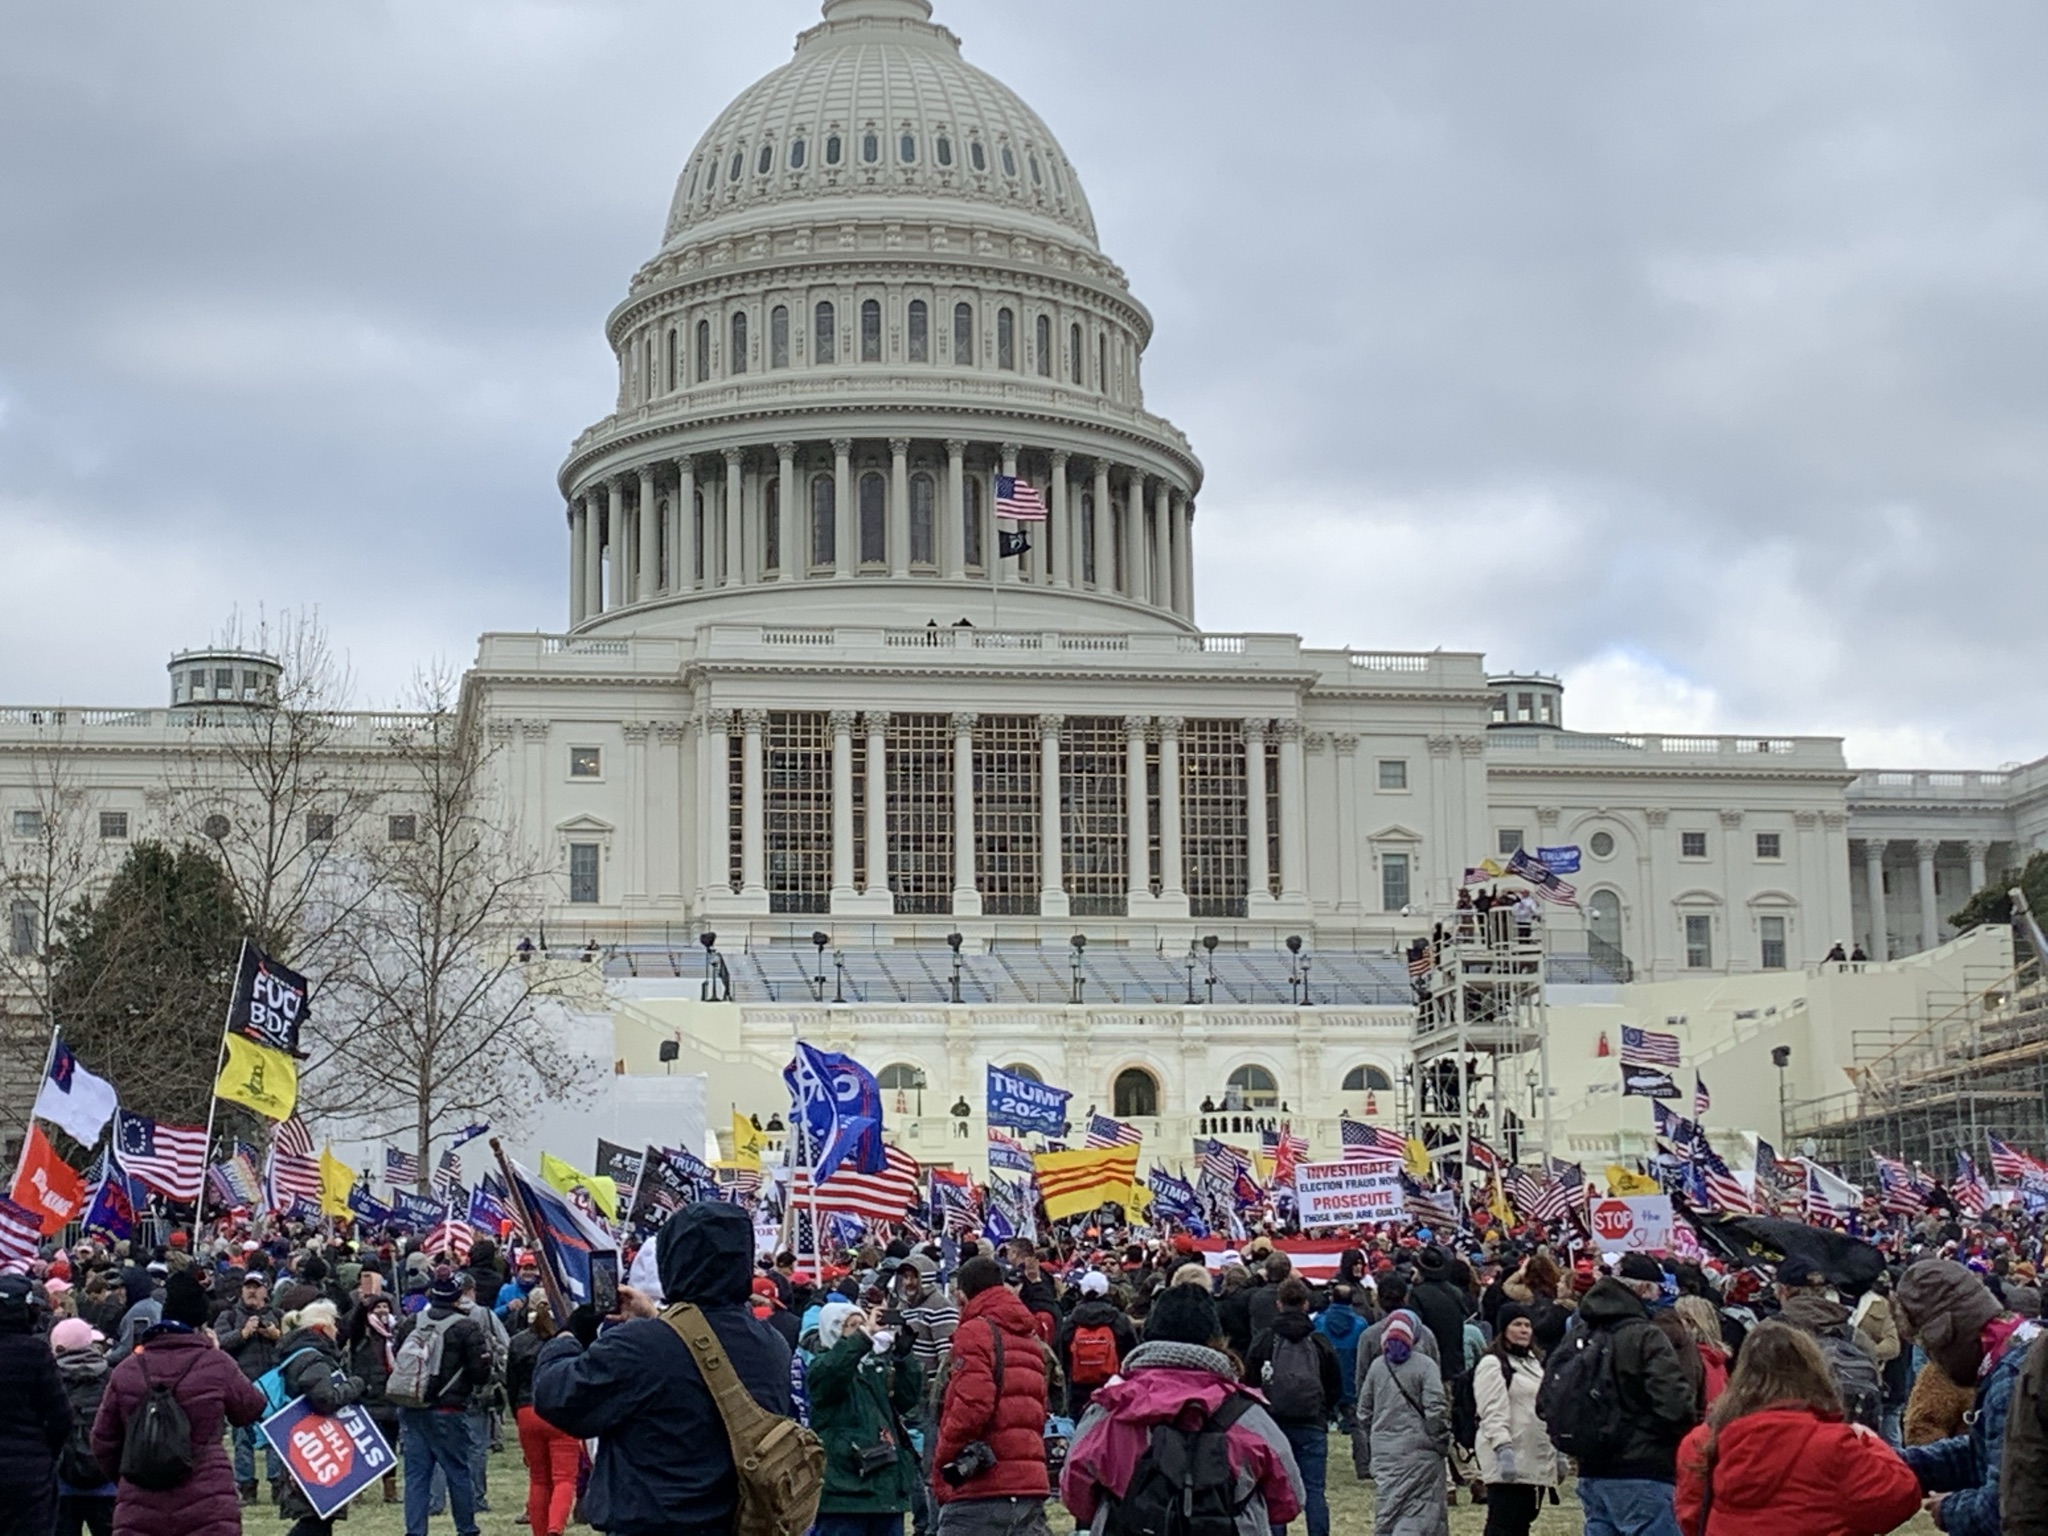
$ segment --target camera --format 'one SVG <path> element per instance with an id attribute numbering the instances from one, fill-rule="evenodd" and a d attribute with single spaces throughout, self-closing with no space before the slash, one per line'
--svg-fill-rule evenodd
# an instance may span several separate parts
<path id="1" fill-rule="evenodd" d="M 955 1460 L 941 1467 L 941 1474 L 950 1485 L 958 1487 L 991 1470 L 998 1464 L 995 1453 L 985 1442 L 973 1441 L 964 1446 Z"/>

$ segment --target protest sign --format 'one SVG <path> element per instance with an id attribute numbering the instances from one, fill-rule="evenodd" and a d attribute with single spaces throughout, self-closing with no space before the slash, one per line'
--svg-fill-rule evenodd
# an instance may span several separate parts
<path id="1" fill-rule="evenodd" d="M 1294 1170 L 1299 1222 L 1304 1228 L 1393 1219 L 1402 1215 L 1404 1195 L 1398 1170 L 1390 1165 L 1342 1161 L 1298 1164 Z"/>
<path id="2" fill-rule="evenodd" d="M 397 1458 L 364 1408 L 352 1403 L 331 1416 L 315 1413 L 301 1396 L 261 1423 L 262 1433 L 307 1498 L 319 1518 L 326 1520 L 397 1467 Z"/>
<path id="3" fill-rule="evenodd" d="M 1594 1240 L 1607 1252 L 1661 1252 L 1671 1250 L 1673 1242 L 1673 1220 L 1669 1195 L 1596 1197 L 1591 1202 L 1589 1222 Z"/>

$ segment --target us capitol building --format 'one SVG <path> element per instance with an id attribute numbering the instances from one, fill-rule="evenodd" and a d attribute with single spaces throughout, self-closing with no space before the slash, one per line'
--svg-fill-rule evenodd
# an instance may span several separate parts
<path id="1" fill-rule="evenodd" d="M 1177 1151 L 1212 1124 L 1200 1101 L 1289 1117 L 1331 1152 L 1339 1111 L 1390 1123 L 1419 1109 L 1417 1014 L 1403 949 L 1451 907 L 1465 869 L 1524 848 L 1577 846 L 1580 910 L 1550 909 L 1541 933 L 1549 982 L 1606 999 L 1647 985 L 1802 974 L 1839 941 L 1881 962 L 1940 947 L 1965 896 L 2048 840 L 2048 761 L 1997 773 L 1852 771 L 1835 737 L 1577 734 L 1555 678 L 1492 675 L 1478 653 L 1316 650 L 1289 633 L 1214 634 L 1199 627 L 1194 582 L 1203 466 L 1183 433 L 1146 407 L 1142 371 L 1153 320 L 1099 242 L 1079 173 L 1043 121 L 1006 86 L 969 64 L 926 0 L 828 0 L 789 61 L 740 94 L 707 130 L 679 174 L 661 243 L 605 322 L 619 393 L 562 464 L 568 629 L 484 635 L 464 693 L 510 814 L 557 878 L 544 933 L 555 950 L 601 946 L 621 1071 L 704 1071 L 716 1125 L 728 1099 L 766 1111 L 792 1034 L 846 1046 L 883 1071 L 897 1132 L 930 1157 L 969 1160 L 955 1102 L 979 1109 L 983 1062 L 1018 1065 L 1143 1125 Z M 0 804 L 29 811 L 26 761 L 60 716 L 111 837 L 175 836 L 161 782 L 209 709 L 267 686 L 263 658 L 204 652 L 174 660 L 168 710 L 0 710 Z M 1535 1113 L 1533 1067 L 1494 1056 L 1488 1102 Z M 1018 523 L 996 499 L 999 476 L 1034 489 L 1047 520 Z M 362 716 L 351 737 L 373 758 L 380 722 Z M 1571 1075 L 1562 1038 L 1544 1072 Z"/>

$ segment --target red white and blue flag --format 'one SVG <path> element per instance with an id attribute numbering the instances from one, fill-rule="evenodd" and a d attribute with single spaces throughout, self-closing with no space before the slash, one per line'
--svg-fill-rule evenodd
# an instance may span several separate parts
<path id="1" fill-rule="evenodd" d="M 1998 1137 L 1986 1135 L 1994 1179 L 2001 1185 L 2018 1185 L 2029 1171 L 2040 1172 L 2043 1165 L 2027 1152 L 2002 1141 Z"/>
<path id="2" fill-rule="evenodd" d="M 202 1190 L 206 1166 L 206 1130 L 202 1127 L 181 1127 L 162 1124 L 147 1116 L 116 1110 L 113 1151 L 120 1168 L 171 1200 L 197 1200 Z M 313 1194 L 318 1197 L 317 1171 Z"/>
<path id="3" fill-rule="evenodd" d="M 273 1133 L 268 1174 L 269 1200 L 273 1210 L 288 1211 L 296 1198 L 308 1200 L 318 1206 L 322 1190 L 320 1167 L 312 1138 L 302 1119 L 295 1114 L 278 1123 Z"/>
<path id="4" fill-rule="evenodd" d="M 0 1197 L 0 1274 L 16 1273 L 27 1274 L 36 1256 L 41 1237 L 41 1219 L 38 1214 L 4 1197 Z"/>
<path id="5" fill-rule="evenodd" d="M 1340 1123 L 1342 1159 L 1346 1161 L 1364 1161 L 1401 1160 L 1406 1154 L 1406 1139 L 1396 1131 L 1345 1118 Z"/>
<path id="6" fill-rule="evenodd" d="M 884 1169 L 872 1174 L 857 1172 L 850 1162 L 816 1185 L 816 1207 L 822 1213 L 834 1212 L 889 1222 L 901 1222 L 917 1203 L 921 1165 L 909 1154 L 890 1145 L 884 1149 Z M 812 1171 L 800 1165 L 792 1171 L 792 1203 L 806 1210 L 812 1208 Z"/>
<path id="7" fill-rule="evenodd" d="M 421 1176 L 421 1163 L 417 1155 L 386 1147 L 384 1157 L 384 1174 L 387 1185 L 397 1188 L 417 1189 Z"/>
<path id="8" fill-rule="evenodd" d="M 996 515 L 1019 521 L 1047 521 L 1048 513 L 1044 501 L 1035 486 L 1023 478 L 998 475 L 994 477 Z"/>
<path id="9" fill-rule="evenodd" d="M 1142 1143 L 1142 1133 L 1136 1126 L 1098 1113 L 1090 1115 L 1083 1144 L 1084 1149 L 1104 1149 L 1123 1146 L 1136 1146 Z"/>
<path id="10" fill-rule="evenodd" d="M 1680 1041 L 1678 1035 L 1657 1032 L 1626 1025 L 1621 1028 L 1621 1060 L 1624 1065 L 1658 1067 L 1674 1070 L 1680 1066 Z"/>
<path id="11" fill-rule="evenodd" d="M 1988 1193 L 1970 1157 L 1958 1152 L 1956 1176 L 1952 1186 L 1952 1192 L 1956 1205 L 1965 1215 L 1979 1215 L 1989 1206 Z"/>

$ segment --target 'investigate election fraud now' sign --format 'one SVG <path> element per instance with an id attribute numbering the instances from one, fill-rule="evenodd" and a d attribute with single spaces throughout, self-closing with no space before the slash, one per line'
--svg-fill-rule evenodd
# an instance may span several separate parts
<path id="1" fill-rule="evenodd" d="M 328 1416 L 313 1411 L 301 1396 L 261 1423 L 262 1433 L 308 1499 L 318 1517 L 326 1520 L 397 1467 L 396 1456 L 366 1411 L 353 1403 Z"/>
<path id="2" fill-rule="evenodd" d="M 1297 1163 L 1295 1170 L 1295 1189 L 1299 1222 L 1303 1228 L 1395 1219 L 1402 1214 L 1404 1195 L 1398 1167 L 1388 1164 L 1365 1164 L 1354 1162 Z"/>

